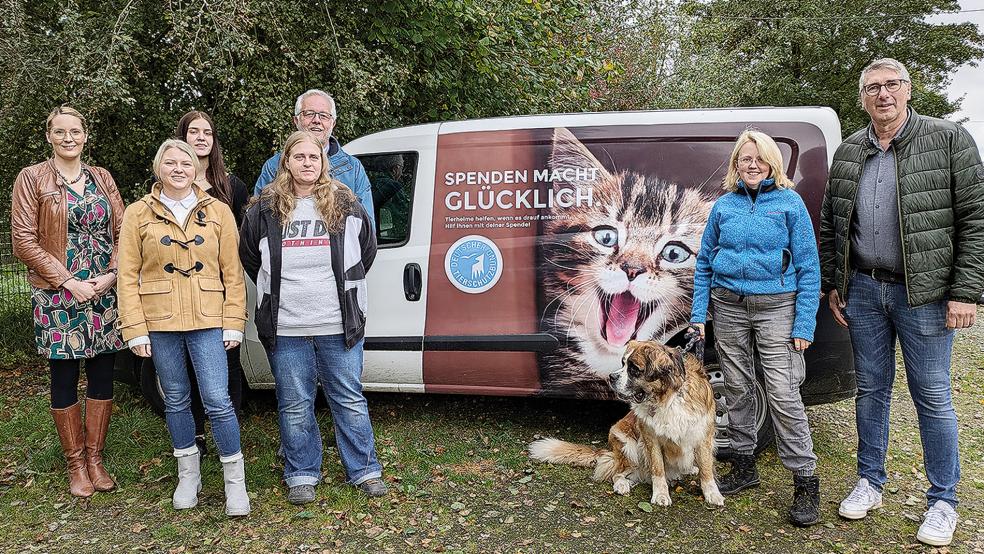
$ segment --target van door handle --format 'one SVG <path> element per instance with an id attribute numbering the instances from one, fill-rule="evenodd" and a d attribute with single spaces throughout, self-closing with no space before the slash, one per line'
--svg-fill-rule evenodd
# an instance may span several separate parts
<path id="1" fill-rule="evenodd" d="M 410 263 L 405 266 L 403 278 L 406 299 L 409 301 L 417 301 L 421 298 L 422 284 L 422 273 L 419 264 L 415 263 Z"/>

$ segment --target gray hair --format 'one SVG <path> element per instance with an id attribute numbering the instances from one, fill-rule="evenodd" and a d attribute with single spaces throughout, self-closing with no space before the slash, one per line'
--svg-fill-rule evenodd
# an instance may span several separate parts
<path id="1" fill-rule="evenodd" d="M 311 96 L 321 96 L 331 105 L 331 114 L 333 117 L 337 117 L 335 102 L 331 95 L 320 89 L 309 89 L 297 97 L 295 104 L 294 115 L 297 116 L 300 114 L 303 100 Z"/>
<path id="2" fill-rule="evenodd" d="M 861 94 L 864 87 L 866 75 L 872 71 L 880 69 L 890 69 L 898 73 L 901 79 L 911 83 L 910 75 L 908 71 L 902 63 L 892 58 L 881 58 L 873 61 L 866 66 L 862 71 L 859 80 L 859 94 Z"/>

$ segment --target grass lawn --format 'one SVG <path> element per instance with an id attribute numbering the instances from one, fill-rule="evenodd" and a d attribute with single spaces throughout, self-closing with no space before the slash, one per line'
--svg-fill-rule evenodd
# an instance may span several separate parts
<path id="1" fill-rule="evenodd" d="M 223 514 L 221 468 L 213 449 L 203 464 L 204 486 L 199 507 L 178 513 L 169 506 L 176 471 L 163 421 L 154 416 L 139 395 L 120 383 L 107 449 L 107 465 L 121 486 L 115 493 L 99 493 L 87 502 L 69 496 L 61 453 L 48 410 L 47 376 L 40 366 L 0 371 L 0 552 L 706 552 L 925 552 L 914 539 L 924 506 L 925 477 L 914 411 L 902 378 L 896 385 L 885 507 L 858 523 L 838 519 L 837 504 L 855 482 L 853 401 L 809 409 L 823 484 L 822 524 L 803 530 L 786 524 L 785 513 L 792 493 L 791 480 L 771 448 L 760 459 L 763 486 L 726 501 L 725 509 L 707 509 L 695 484 L 672 491 L 673 505 L 667 509 L 649 506 L 649 486 L 639 485 L 628 498 L 612 494 L 610 484 L 591 483 L 588 470 L 530 463 L 523 448 L 540 434 L 580 441 L 604 441 L 610 424 L 624 413 L 624 407 L 611 403 L 533 399 L 369 394 L 379 454 L 393 493 L 383 500 L 369 500 L 346 484 L 334 448 L 326 448 L 323 482 L 316 502 L 303 509 L 287 504 L 276 454 L 278 430 L 272 392 L 254 393 L 242 421 L 252 513 L 248 518 L 228 519 Z M 954 364 L 954 395 L 960 422 L 962 466 L 960 521 L 951 552 L 984 552 L 984 330 L 980 326 L 958 336 Z M 329 413 L 318 412 L 327 445 L 333 445 Z"/>

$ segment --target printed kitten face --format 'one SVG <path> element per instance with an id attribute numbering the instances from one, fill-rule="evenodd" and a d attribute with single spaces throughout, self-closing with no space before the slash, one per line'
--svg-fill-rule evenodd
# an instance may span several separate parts
<path id="1" fill-rule="evenodd" d="M 593 206 L 549 210 L 540 239 L 545 306 L 540 324 L 561 340 L 561 356 L 547 356 L 541 363 L 541 376 L 545 387 L 607 378 L 608 374 L 618 369 L 628 340 L 666 340 L 689 320 L 696 257 L 712 201 L 695 190 L 682 188 L 653 176 L 627 171 L 611 174 L 569 130 L 561 128 L 555 129 L 551 169 L 594 169 L 598 171 L 566 172 L 571 175 L 597 175 L 593 181 L 555 182 L 553 188 L 593 188 Z"/>

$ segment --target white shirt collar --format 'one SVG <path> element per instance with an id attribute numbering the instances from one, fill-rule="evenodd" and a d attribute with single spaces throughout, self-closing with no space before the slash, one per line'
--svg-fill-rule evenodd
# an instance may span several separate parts
<path id="1" fill-rule="evenodd" d="M 176 206 L 180 206 L 185 209 L 189 209 L 197 203 L 197 197 L 193 189 L 187 196 L 180 200 L 175 200 L 169 197 L 162 191 L 160 195 L 161 201 L 169 207 Z"/>
<path id="2" fill-rule="evenodd" d="M 160 200 L 172 213 L 179 224 L 183 226 L 191 210 L 197 203 L 198 199 L 193 188 L 190 193 L 184 198 L 180 200 L 176 200 L 169 198 L 162 190 L 160 194 Z"/>

